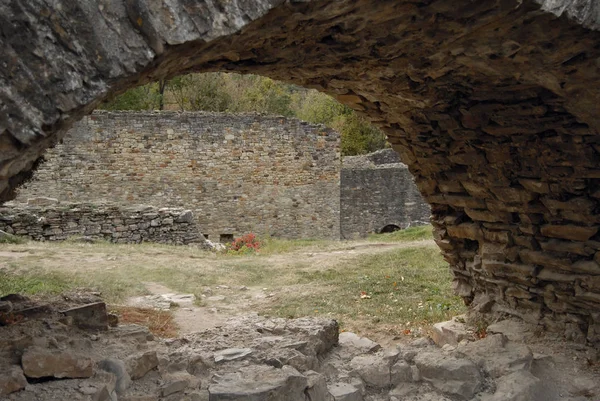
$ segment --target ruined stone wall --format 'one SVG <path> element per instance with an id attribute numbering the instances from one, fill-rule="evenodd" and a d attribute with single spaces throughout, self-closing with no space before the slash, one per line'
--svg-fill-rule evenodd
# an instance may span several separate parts
<path id="1" fill-rule="evenodd" d="M 330 129 L 283 117 L 252 114 L 238 115 L 213 113 L 139 112 L 95 112 L 74 127 L 62 143 L 49 151 L 34 180 L 20 190 L 17 201 L 26 202 L 27 198 L 43 195 L 63 201 L 94 202 L 112 201 L 122 205 L 148 204 L 160 207 L 183 207 L 192 208 L 203 233 L 218 242 L 221 234 L 239 235 L 250 232 L 288 238 L 339 238 L 339 134 Z"/>
<path id="2" fill-rule="evenodd" d="M 0 230 L 12 234 L 40 241 L 58 241 L 76 237 L 85 237 L 93 239 L 101 239 L 117 243 L 133 243 L 150 242 L 181 245 L 195 244 L 203 248 L 209 247 L 191 211 L 178 208 L 159 208 L 143 205 L 124 207 L 112 204 L 83 204 L 59 204 L 42 206 L 9 204 L 0 208 Z"/>
<path id="3" fill-rule="evenodd" d="M 391 149 L 386 149 L 362 156 L 344 157 L 341 173 L 340 225 L 342 238 L 355 238 L 371 233 L 379 233 L 385 226 L 393 225 L 403 229 L 411 226 L 429 224 L 431 211 L 429 206 L 418 191 L 413 178 L 406 165 L 400 162 L 399 155 Z"/>

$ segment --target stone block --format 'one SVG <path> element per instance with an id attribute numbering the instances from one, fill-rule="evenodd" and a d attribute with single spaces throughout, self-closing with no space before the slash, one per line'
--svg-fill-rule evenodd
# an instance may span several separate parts
<path id="1" fill-rule="evenodd" d="M 533 353 L 527 346 L 514 342 L 509 341 L 501 334 L 491 334 L 481 340 L 459 345 L 457 351 L 481 367 L 493 378 L 497 378 L 513 372 L 530 371 L 533 358 Z"/>
<path id="2" fill-rule="evenodd" d="M 486 241 L 495 242 L 504 244 L 508 244 L 511 243 L 511 239 L 512 237 L 510 232 L 506 231 L 500 231 L 484 230 L 483 233 L 484 233 L 484 237 Z"/>
<path id="3" fill-rule="evenodd" d="M 33 378 L 43 378 L 47 377 L 62 378 L 87 378 L 92 376 L 93 372 L 93 362 L 91 358 L 77 353 L 65 350 L 48 350 L 37 348 L 30 348 L 26 350 L 21 359 L 24 374 L 28 377 Z"/>
<path id="4" fill-rule="evenodd" d="M 280 369 L 275 368 L 263 365 L 253 365 L 255 366 L 242 367 L 238 371 L 224 374 L 215 377 L 215 381 L 208 386 L 211 401 L 222 401 L 265 400 L 270 399 L 275 400 L 298 401 L 305 401 L 305 390 L 308 385 L 308 379 L 302 375 L 295 369 L 289 366 L 284 366 Z"/>
<path id="5" fill-rule="evenodd" d="M 449 320 L 451 321 L 440 322 L 433 325 L 431 333 L 431 336 L 434 342 L 440 347 L 446 344 L 449 344 L 455 346 L 461 341 L 470 338 L 466 325 L 455 320 Z"/>
<path id="6" fill-rule="evenodd" d="M 472 223 L 464 223 L 454 226 L 448 226 L 447 229 L 448 234 L 452 237 L 466 239 L 477 240 L 483 238 L 483 232 L 481 228 L 478 224 Z"/>
<path id="7" fill-rule="evenodd" d="M 393 364 L 390 370 L 390 376 L 391 384 L 395 386 L 401 383 L 406 383 L 414 381 L 414 374 L 413 367 L 403 360 L 400 360 Z"/>
<path id="8" fill-rule="evenodd" d="M 546 395 L 542 395 L 542 381 L 529 372 L 515 372 L 500 378 L 496 383 L 496 391 L 492 394 L 484 394 L 480 401 L 533 401 L 545 399 Z"/>
<path id="9" fill-rule="evenodd" d="M 512 221 L 512 217 L 510 213 L 504 212 L 492 212 L 488 210 L 479 210 L 475 209 L 465 208 L 465 212 L 471 219 L 475 221 L 494 222 L 504 222 L 509 223 Z"/>
<path id="10" fill-rule="evenodd" d="M 598 232 L 598 226 L 580 226 L 569 224 L 561 225 L 550 224 L 546 225 L 543 225 L 540 230 L 542 235 L 549 237 L 578 241 L 587 241 Z"/>
<path id="11" fill-rule="evenodd" d="M 462 186 L 466 189 L 469 194 L 474 197 L 483 199 L 491 197 L 491 195 L 484 185 L 483 185 L 469 181 L 461 181 Z"/>
<path id="12" fill-rule="evenodd" d="M 21 368 L 17 366 L 10 366 L 6 367 L 0 368 L 0 396 L 4 396 L 22 389 L 27 385 L 27 381 L 25 377 Z"/>
<path id="13" fill-rule="evenodd" d="M 127 370 L 132 379 L 135 380 L 139 379 L 143 377 L 151 370 L 157 367 L 159 363 L 158 357 L 156 351 L 148 351 L 143 353 L 131 356 L 126 361 Z"/>
<path id="14" fill-rule="evenodd" d="M 510 204 L 513 203 L 527 203 L 532 201 L 538 197 L 536 193 L 522 189 L 517 188 L 503 187 L 491 187 L 490 189 L 496 196 L 500 201 Z"/>
<path id="15" fill-rule="evenodd" d="M 191 375 L 187 374 L 174 374 L 167 377 L 164 384 L 160 388 L 161 396 L 166 397 L 172 394 L 183 392 L 190 385 L 191 381 Z"/>
<path id="16" fill-rule="evenodd" d="M 568 270 L 572 263 L 570 259 L 553 256 L 552 254 L 543 252 L 535 251 L 524 249 L 519 252 L 519 255 L 522 261 L 529 264 L 533 264 L 542 266 Z"/>
<path id="17" fill-rule="evenodd" d="M 363 397 L 360 388 L 348 383 L 334 383 L 328 386 L 328 391 L 335 401 L 363 401 Z"/>
<path id="18" fill-rule="evenodd" d="M 339 346 L 352 349 L 360 353 L 369 353 L 374 352 L 380 349 L 381 347 L 380 345 L 367 338 L 358 336 L 354 333 L 348 332 L 344 332 L 339 334 Z"/>
<path id="19" fill-rule="evenodd" d="M 101 330 L 103 331 L 108 330 L 109 324 L 105 302 L 96 302 L 62 311 L 63 314 L 73 318 L 73 324 L 80 328 L 92 330 Z"/>
<path id="20" fill-rule="evenodd" d="M 424 352 L 417 354 L 414 360 L 423 380 L 429 383 L 434 387 L 446 395 L 454 397 L 461 400 L 470 400 L 481 387 L 482 383 L 482 376 L 477 366 L 467 359 L 463 359 L 443 354 L 438 351 Z"/>
<path id="21" fill-rule="evenodd" d="M 543 194 L 549 193 L 550 191 L 548 183 L 537 180 L 529 179 L 518 179 L 519 183 L 527 190 L 533 192 Z"/>
<path id="22" fill-rule="evenodd" d="M 307 378 L 308 384 L 306 391 L 308 396 L 308 400 L 312 400 L 333 401 L 333 398 L 329 392 L 327 388 L 327 383 L 325 377 L 321 374 L 310 370 L 303 373 Z"/>
<path id="23" fill-rule="evenodd" d="M 543 241 L 539 242 L 540 247 L 545 251 L 550 252 L 557 252 L 570 253 L 579 255 L 584 256 L 589 256 L 594 254 L 594 250 L 588 247 L 585 242 L 565 241 L 556 239 L 552 239 L 548 241 Z"/>
<path id="24" fill-rule="evenodd" d="M 361 355 L 354 358 L 350 361 L 350 366 L 353 370 L 366 384 L 368 386 L 379 388 L 385 388 L 389 387 L 391 383 L 390 366 L 389 362 L 380 355 Z"/>

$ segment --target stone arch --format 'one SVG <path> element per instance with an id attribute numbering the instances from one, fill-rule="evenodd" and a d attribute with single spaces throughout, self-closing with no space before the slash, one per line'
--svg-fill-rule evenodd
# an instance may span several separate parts
<path id="1" fill-rule="evenodd" d="M 44 149 L 56 142 L 73 122 L 90 111 L 105 97 L 148 81 L 194 71 L 230 71 L 259 74 L 328 92 L 382 128 L 413 174 L 422 194 L 431 203 L 436 240 L 454 272 L 456 291 L 481 309 L 516 314 L 581 339 L 600 341 L 600 266 L 594 257 L 600 249 L 599 99 L 600 45 L 600 4 L 591 0 L 542 0 L 541 5 L 532 0 L 487 0 L 387 1 L 359 0 L 329 1 L 239 0 L 226 2 L 174 0 L 56 1 L 52 9 L 42 0 L 23 1 L 11 0 L 0 5 L 0 152 L 0 200 L 10 199 L 13 189 L 30 175 Z"/>
<path id="2" fill-rule="evenodd" d="M 395 224 L 387 224 L 377 231 L 378 234 L 386 233 L 390 233 L 401 230 L 401 227 Z"/>

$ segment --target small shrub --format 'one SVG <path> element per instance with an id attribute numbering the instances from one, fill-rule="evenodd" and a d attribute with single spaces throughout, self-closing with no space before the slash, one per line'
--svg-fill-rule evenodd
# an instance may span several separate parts
<path id="1" fill-rule="evenodd" d="M 27 242 L 26 238 L 10 234 L 0 230 L 0 244 L 23 244 Z"/>
<path id="2" fill-rule="evenodd" d="M 241 254 L 252 253 L 256 253 L 260 250 L 261 244 L 254 233 L 249 233 L 237 238 L 231 243 L 227 245 L 227 253 Z"/>

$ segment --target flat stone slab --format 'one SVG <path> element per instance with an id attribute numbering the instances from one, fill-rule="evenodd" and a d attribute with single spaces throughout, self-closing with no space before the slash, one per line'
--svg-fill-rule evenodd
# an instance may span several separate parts
<path id="1" fill-rule="evenodd" d="M 215 362 L 231 361 L 243 358 L 251 354 L 253 350 L 249 348 L 229 348 L 215 353 L 214 358 Z"/>
<path id="2" fill-rule="evenodd" d="M 293 368 L 289 366 L 285 366 L 279 369 L 262 365 L 243 367 L 238 371 L 234 373 L 227 373 L 215 378 L 217 382 L 209 385 L 210 401 L 258 401 L 271 400 L 306 401 L 304 390 L 308 387 L 308 379 Z"/>
<path id="3" fill-rule="evenodd" d="M 65 316 L 69 316 L 73 318 L 73 324 L 80 328 L 94 330 L 100 330 L 104 331 L 108 330 L 109 324 L 107 313 L 106 304 L 103 302 L 97 302 L 61 311 Z"/>
<path id="4" fill-rule="evenodd" d="M 64 350 L 57 350 L 51 351 L 39 348 L 33 348 L 25 351 L 21 359 L 23 371 L 27 377 L 34 378 L 43 378 L 47 377 L 62 378 L 90 378 L 93 374 L 93 364 L 92 359 L 87 356 Z"/>
<path id="5" fill-rule="evenodd" d="M 464 323 L 461 323 L 454 320 L 433 324 L 431 336 L 434 342 L 440 347 L 446 344 L 449 344 L 455 346 L 461 341 L 470 337 L 467 327 Z"/>
<path id="6" fill-rule="evenodd" d="M 360 389 L 351 384 L 347 383 L 335 383 L 327 387 L 329 392 L 335 401 L 363 401 L 363 397 Z"/>
<path id="7" fill-rule="evenodd" d="M 348 332 L 344 332 L 339 334 L 339 345 L 345 347 L 350 347 L 361 353 L 365 353 L 374 352 L 380 349 L 381 347 L 379 344 L 367 338 L 358 336 L 354 333 Z"/>

